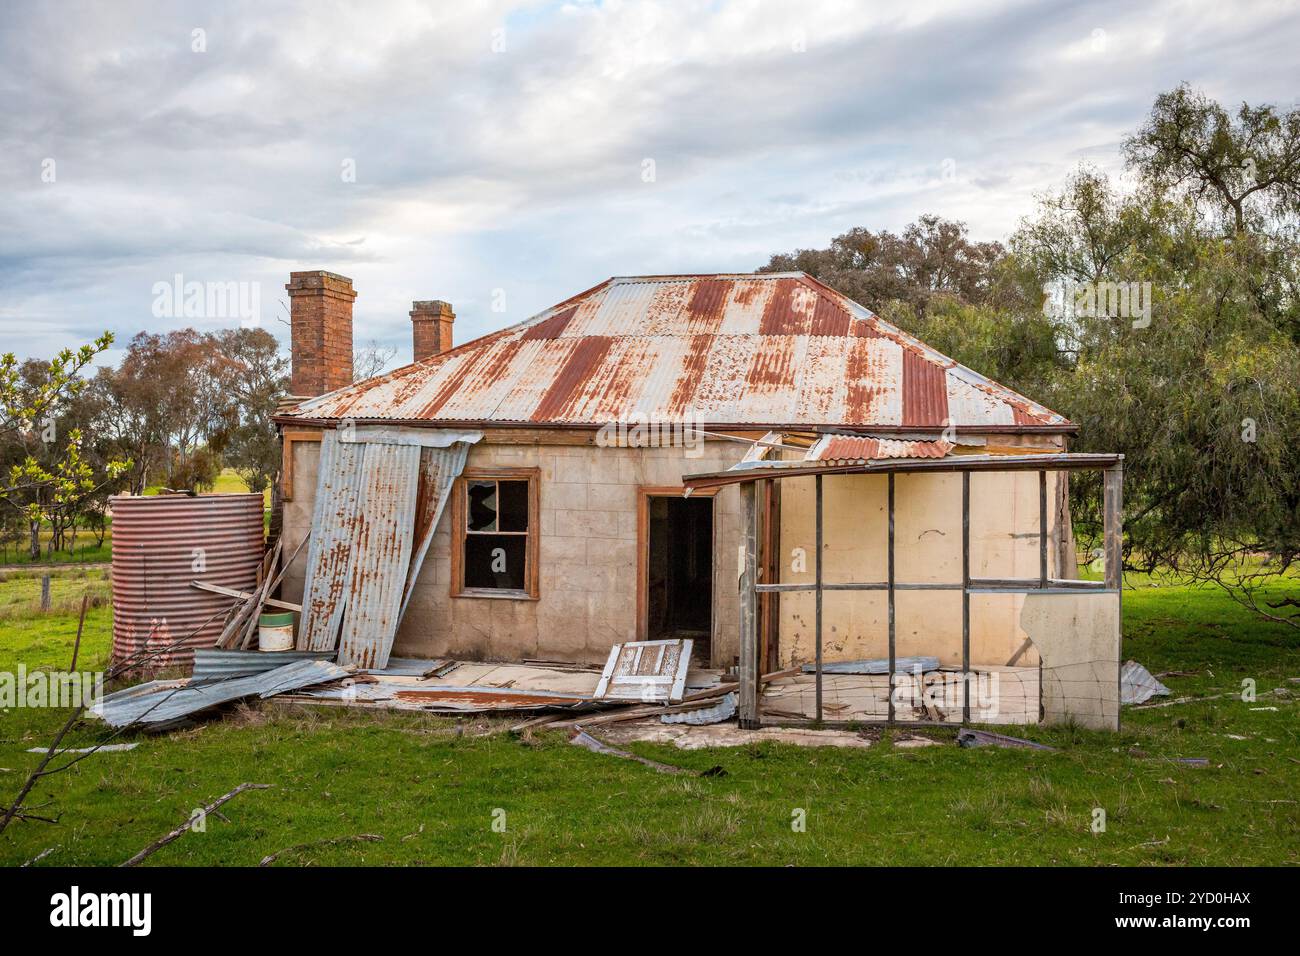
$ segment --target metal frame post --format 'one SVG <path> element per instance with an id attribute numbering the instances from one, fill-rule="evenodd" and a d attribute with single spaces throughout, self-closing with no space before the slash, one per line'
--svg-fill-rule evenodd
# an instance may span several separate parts
<path id="1" fill-rule="evenodd" d="M 746 482 L 741 485 L 742 515 L 739 580 L 739 684 L 738 721 L 741 728 L 756 729 L 759 725 L 759 635 L 757 625 L 757 544 L 758 536 L 757 519 L 756 482 Z"/>
<path id="2" fill-rule="evenodd" d="M 896 720 L 894 697 L 896 677 L 896 620 L 895 597 L 895 474 L 891 471 L 888 475 L 888 527 L 887 550 L 887 590 L 889 679 L 888 686 L 888 722 L 892 725 Z"/>
<path id="3" fill-rule="evenodd" d="M 970 723 L 970 588 L 971 583 L 970 566 L 970 472 L 962 472 L 962 561 L 963 573 L 962 600 L 962 619 L 963 723 Z"/>
<path id="4" fill-rule="evenodd" d="M 815 645 L 816 667 L 815 690 L 815 719 L 819 722 L 823 720 L 823 537 L 823 476 L 815 476 L 816 515 L 815 542 L 816 546 L 815 567 L 815 581 L 816 585 L 815 602 L 815 621 L 816 641 Z"/>

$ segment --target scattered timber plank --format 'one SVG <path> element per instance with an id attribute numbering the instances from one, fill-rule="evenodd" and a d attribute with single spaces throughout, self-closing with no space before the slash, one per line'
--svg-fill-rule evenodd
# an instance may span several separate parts
<path id="1" fill-rule="evenodd" d="M 245 601 L 252 600 L 256 595 L 252 592 L 248 592 L 196 580 L 191 582 L 191 587 L 226 596 L 240 599 Z M 302 605 L 273 598 L 266 598 L 263 603 L 267 606 L 298 612 L 302 612 Z"/>

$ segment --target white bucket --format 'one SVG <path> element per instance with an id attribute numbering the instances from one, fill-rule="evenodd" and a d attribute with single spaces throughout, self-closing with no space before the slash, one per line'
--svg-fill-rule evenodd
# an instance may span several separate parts
<path id="1" fill-rule="evenodd" d="M 294 634 L 292 613 L 263 614 L 259 619 L 258 644 L 260 651 L 288 651 L 294 649 Z"/>

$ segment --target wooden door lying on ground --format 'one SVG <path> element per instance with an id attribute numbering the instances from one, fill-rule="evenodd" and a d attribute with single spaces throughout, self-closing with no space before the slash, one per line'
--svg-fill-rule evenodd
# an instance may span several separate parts
<path id="1" fill-rule="evenodd" d="M 614 645 L 594 694 L 596 698 L 650 702 L 679 701 L 683 694 L 692 651 L 692 640 L 665 640 L 631 642 Z"/>

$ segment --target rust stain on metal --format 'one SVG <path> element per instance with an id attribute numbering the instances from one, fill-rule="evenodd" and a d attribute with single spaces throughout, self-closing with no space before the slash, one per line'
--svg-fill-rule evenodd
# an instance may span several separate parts
<path id="1" fill-rule="evenodd" d="M 531 418 L 537 421 L 566 420 L 564 413 L 571 400 L 582 392 L 585 382 L 603 362 L 610 349 L 613 339 L 605 336 L 590 336 L 580 340 L 539 402 Z"/>
<path id="2" fill-rule="evenodd" d="M 113 496 L 110 500 L 113 516 L 112 585 L 113 622 L 112 657 L 117 661 L 146 649 L 157 649 L 194 632 L 186 644 L 150 661 L 156 665 L 189 665 L 195 647 L 212 647 L 225 624 L 220 611 L 232 605 L 231 599 L 189 586 L 194 579 L 242 591 L 252 591 L 264 553 L 263 502 L 261 494 L 214 494 L 210 495 Z"/>
<path id="3" fill-rule="evenodd" d="M 817 296 L 811 323 L 810 334 L 817 336 L 843 337 L 848 335 L 851 321 L 849 313 L 831 300 L 823 296 Z"/>
<path id="4" fill-rule="evenodd" d="M 686 358 L 682 365 L 682 373 L 678 378 L 668 402 L 668 415 L 678 417 L 685 415 L 692 408 L 692 400 L 697 393 L 707 365 L 709 353 L 715 339 L 712 335 L 699 334 L 690 336 Z"/>
<path id="5" fill-rule="evenodd" d="M 953 444 L 943 440 L 902 440 L 857 436 L 831 435 L 812 449 L 806 460 L 839 464 L 862 463 L 873 460 L 912 458 L 942 458 L 952 450 Z"/>
<path id="6" fill-rule="evenodd" d="M 521 337 L 522 341 L 559 338 L 577 311 L 577 306 L 575 305 L 561 311 L 526 330 Z"/>
<path id="7" fill-rule="evenodd" d="M 477 366 L 484 365 L 500 364 L 502 356 L 488 348 L 464 358 L 454 373 L 446 378 L 428 403 L 419 412 L 419 417 L 434 418 L 446 403 L 455 395 Z M 514 348 L 519 347 L 513 343 L 509 344 Z"/>
<path id="8" fill-rule="evenodd" d="M 720 327 L 723 317 L 723 312 L 730 287 L 730 283 L 720 279 L 703 279 L 693 283 L 691 297 L 687 307 L 689 330 L 693 335 L 716 332 Z"/>
<path id="9" fill-rule="evenodd" d="M 903 352 L 902 409 L 902 425 L 939 426 L 949 424 L 946 369 L 928 360 L 920 353 L 908 349 Z"/>
<path id="10" fill-rule="evenodd" d="M 795 341 L 793 336 L 774 336 L 770 347 L 754 353 L 752 361 L 746 377 L 746 383 L 756 391 L 770 392 L 791 388 L 795 385 L 795 369 L 793 361 Z"/>

